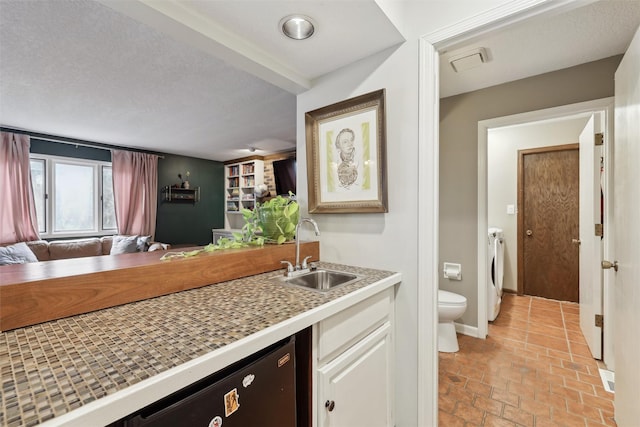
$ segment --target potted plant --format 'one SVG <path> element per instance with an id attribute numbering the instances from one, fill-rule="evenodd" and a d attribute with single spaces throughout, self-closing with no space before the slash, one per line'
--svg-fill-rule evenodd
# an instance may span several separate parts
<path id="1" fill-rule="evenodd" d="M 293 240 L 295 236 L 295 230 L 299 217 L 299 205 L 294 199 L 295 196 L 290 192 L 288 197 L 279 195 L 261 204 L 257 204 L 253 211 L 247 209 L 243 210 L 243 214 L 245 221 L 245 225 L 243 228 L 243 234 L 245 238 L 255 238 L 258 229 L 261 230 L 263 242 L 281 244 Z"/>

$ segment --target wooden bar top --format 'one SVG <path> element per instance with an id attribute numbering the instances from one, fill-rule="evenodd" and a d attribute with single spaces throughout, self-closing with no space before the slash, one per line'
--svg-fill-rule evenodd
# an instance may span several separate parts
<path id="1" fill-rule="evenodd" d="M 295 244 L 283 244 L 255 248 L 233 249 L 202 253 L 192 257 L 161 260 L 166 251 L 90 257 L 4 266 L 0 266 L 0 332 L 12 329 L 163 295 L 275 270 L 282 268 L 280 261 L 285 260 L 293 262 L 295 257 Z M 319 242 L 301 242 L 301 257 L 311 255 L 314 262 L 319 260 Z M 195 248 L 180 248 L 186 252 Z"/>

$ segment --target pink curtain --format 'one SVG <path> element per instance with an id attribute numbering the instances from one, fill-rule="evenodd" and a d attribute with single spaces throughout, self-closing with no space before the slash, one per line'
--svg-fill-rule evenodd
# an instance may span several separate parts
<path id="1" fill-rule="evenodd" d="M 36 211 L 31 179 L 29 154 L 30 144 L 30 137 L 26 135 L 1 132 L 0 153 L 0 243 L 10 243 L 35 240 L 39 240 Z"/>
<path id="2" fill-rule="evenodd" d="M 112 170 L 116 217 L 119 235 L 149 235 L 154 236 L 156 224 L 157 200 L 157 168 L 158 156 L 154 155 L 130 151 L 118 150 L 112 150 Z"/>

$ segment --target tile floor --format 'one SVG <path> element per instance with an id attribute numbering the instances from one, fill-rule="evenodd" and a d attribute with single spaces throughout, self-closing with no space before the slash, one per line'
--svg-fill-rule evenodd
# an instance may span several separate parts
<path id="1" fill-rule="evenodd" d="M 588 427 L 616 425 L 613 419 L 613 394 L 604 390 L 599 373 L 599 362 L 592 358 L 579 327 L 579 304 L 505 294 L 500 314 L 497 319 L 489 324 L 489 336 L 486 341 L 458 334 L 460 351 L 456 353 L 439 353 L 439 425 L 443 427 L 462 426 L 579 426 Z"/>

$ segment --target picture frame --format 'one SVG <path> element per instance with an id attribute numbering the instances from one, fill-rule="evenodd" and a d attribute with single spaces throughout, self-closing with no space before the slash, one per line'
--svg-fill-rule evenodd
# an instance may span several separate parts
<path id="1" fill-rule="evenodd" d="M 374 91 L 305 113 L 309 213 L 388 213 L 387 198 L 386 148 L 385 102 L 385 89 Z"/>

